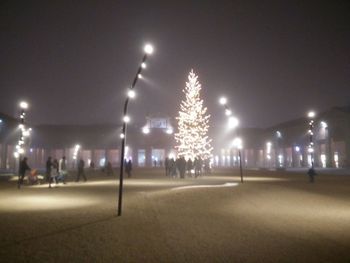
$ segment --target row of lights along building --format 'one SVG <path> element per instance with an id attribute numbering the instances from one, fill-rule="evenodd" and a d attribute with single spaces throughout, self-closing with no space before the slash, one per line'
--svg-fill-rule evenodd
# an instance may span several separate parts
<path id="1" fill-rule="evenodd" d="M 232 167 L 239 166 L 238 150 L 232 144 L 234 137 L 238 136 L 242 139 L 243 145 L 241 152 L 243 166 L 250 168 L 277 168 L 310 167 L 313 161 L 315 167 L 331 167 L 335 168 L 350 167 L 350 109 L 345 107 L 337 107 L 318 114 L 313 119 L 312 130 L 310 135 L 310 121 L 305 117 L 282 123 L 265 129 L 243 128 L 238 128 L 231 133 L 225 135 L 215 134 L 210 134 L 213 139 L 214 153 L 213 151 L 212 165 L 218 167 Z M 120 165 L 120 127 L 113 125 L 88 125 L 84 126 L 54 125 L 43 125 L 34 127 L 24 153 L 28 157 L 31 167 L 40 169 L 44 167 L 48 156 L 59 159 L 63 156 L 66 157 L 71 168 L 75 168 L 76 160 L 82 158 L 87 164 L 94 163 L 96 167 L 103 167 L 108 160 L 115 167 Z M 159 117 L 148 117 L 143 125 L 129 125 L 127 138 L 125 158 L 131 159 L 134 165 L 140 167 L 163 166 L 166 157 L 176 157 L 174 134 L 174 121 L 169 118 Z M 16 170 L 16 142 L 19 132 L 19 120 L 0 113 L 0 169 L 12 171 Z M 310 138 L 312 143 L 312 150 L 310 150 Z"/>

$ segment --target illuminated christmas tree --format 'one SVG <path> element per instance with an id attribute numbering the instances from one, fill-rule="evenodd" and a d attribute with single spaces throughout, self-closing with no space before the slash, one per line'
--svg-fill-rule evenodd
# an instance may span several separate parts
<path id="1" fill-rule="evenodd" d="M 185 89 L 182 91 L 185 93 L 186 99 L 181 102 L 180 107 L 179 115 L 176 119 L 178 120 L 178 133 L 175 134 L 175 139 L 178 144 L 176 147 L 178 152 L 179 157 L 185 157 L 185 159 L 191 158 L 193 161 L 195 157 L 200 157 L 203 159 L 209 158 L 211 155 L 212 148 L 210 144 L 211 140 L 208 136 L 209 121 L 210 115 L 206 115 L 207 108 L 203 106 L 203 100 L 200 99 L 200 95 L 201 85 L 198 80 L 198 75 L 197 77 L 192 69 L 189 74 Z"/>

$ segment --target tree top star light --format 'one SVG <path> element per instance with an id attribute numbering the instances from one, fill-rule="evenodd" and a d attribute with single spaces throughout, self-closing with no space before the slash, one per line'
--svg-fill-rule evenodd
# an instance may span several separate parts
<path id="1" fill-rule="evenodd" d="M 178 122 L 178 133 L 175 134 L 175 139 L 178 144 L 176 147 L 180 157 L 185 157 L 185 159 L 190 159 L 194 160 L 194 158 L 199 157 L 203 159 L 208 159 L 211 155 L 212 148 L 210 144 L 211 140 L 208 136 L 209 121 L 210 115 L 206 115 L 207 108 L 203 106 L 203 101 L 200 96 L 201 85 L 198 80 L 198 76 L 191 70 L 188 77 L 188 81 L 184 90 L 185 96 L 185 100 L 181 101 L 179 114 L 177 118 Z"/>

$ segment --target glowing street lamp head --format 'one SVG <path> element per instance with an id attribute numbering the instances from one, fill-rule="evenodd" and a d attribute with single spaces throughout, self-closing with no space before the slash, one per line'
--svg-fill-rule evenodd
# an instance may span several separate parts
<path id="1" fill-rule="evenodd" d="M 125 136 L 122 132 L 120 135 L 121 140 L 122 139 L 126 137 Z"/>
<path id="2" fill-rule="evenodd" d="M 140 74 L 138 74 L 138 78 L 141 79 L 144 77 Z"/>
<path id="3" fill-rule="evenodd" d="M 123 120 L 125 123 L 129 123 L 130 121 L 130 117 L 129 116 L 125 116 L 124 115 Z"/>
<path id="4" fill-rule="evenodd" d="M 228 127 L 231 129 L 233 129 L 237 127 L 239 123 L 239 120 L 236 118 L 231 116 L 230 118 L 229 116 L 228 123 Z"/>
<path id="5" fill-rule="evenodd" d="M 23 136 L 27 137 L 30 136 L 30 131 L 28 130 L 24 130 L 23 132 Z"/>
<path id="6" fill-rule="evenodd" d="M 313 111 L 309 111 L 311 112 L 308 112 L 308 117 L 310 118 L 314 118 L 316 115 L 317 114 Z"/>
<path id="7" fill-rule="evenodd" d="M 232 113 L 232 111 L 228 109 L 225 110 L 225 115 L 228 116 L 230 116 Z"/>
<path id="8" fill-rule="evenodd" d="M 129 90 L 128 93 L 128 97 L 131 98 L 135 98 L 136 94 L 134 90 Z"/>
<path id="9" fill-rule="evenodd" d="M 153 53 L 154 51 L 154 49 L 152 45 L 150 44 L 146 44 L 144 48 L 144 52 L 149 55 Z"/>
<path id="10" fill-rule="evenodd" d="M 147 67 L 145 62 L 144 61 L 141 65 L 142 68 L 145 69 Z"/>
<path id="11" fill-rule="evenodd" d="M 150 133 L 150 129 L 147 127 L 143 127 L 142 132 L 145 134 L 149 134 Z"/>
<path id="12" fill-rule="evenodd" d="M 282 133 L 280 131 L 276 131 L 276 134 L 278 138 L 282 138 Z"/>
<path id="13" fill-rule="evenodd" d="M 233 141 L 233 146 L 238 149 L 242 149 L 242 139 L 237 137 L 237 139 L 236 137 Z"/>
<path id="14" fill-rule="evenodd" d="M 19 102 L 21 103 L 19 104 L 21 109 L 27 109 L 28 107 L 28 103 L 24 101 L 21 101 L 23 102 Z"/>
<path id="15" fill-rule="evenodd" d="M 322 120 L 320 124 L 322 128 L 327 128 L 328 126 L 329 125 L 325 122 L 323 121 Z"/>
<path id="16" fill-rule="evenodd" d="M 227 98 L 226 97 L 222 97 L 219 99 L 219 103 L 222 105 L 226 105 L 227 103 Z"/>

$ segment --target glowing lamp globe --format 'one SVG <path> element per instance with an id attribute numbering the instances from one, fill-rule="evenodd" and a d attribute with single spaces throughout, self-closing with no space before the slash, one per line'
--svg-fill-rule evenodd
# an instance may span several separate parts
<path id="1" fill-rule="evenodd" d="M 20 108 L 25 109 L 29 108 L 28 107 L 28 103 L 24 101 L 20 102 L 19 106 L 20 104 Z"/>
<path id="2" fill-rule="evenodd" d="M 227 101 L 227 98 L 226 97 L 222 97 L 219 99 L 219 103 L 222 105 L 226 105 Z"/>
<path id="3" fill-rule="evenodd" d="M 316 114 L 315 113 L 314 111 L 310 111 L 309 113 L 308 111 L 308 117 L 310 118 L 314 118 Z"/>
<path id="4" fill-rule="evenodd" d="M 148 44 L 146 44 L 144 48 L 144 51 L 145 53 L 150 55 L 151 54 L 154 52 L 154 49 L 152 45 Z"/>

